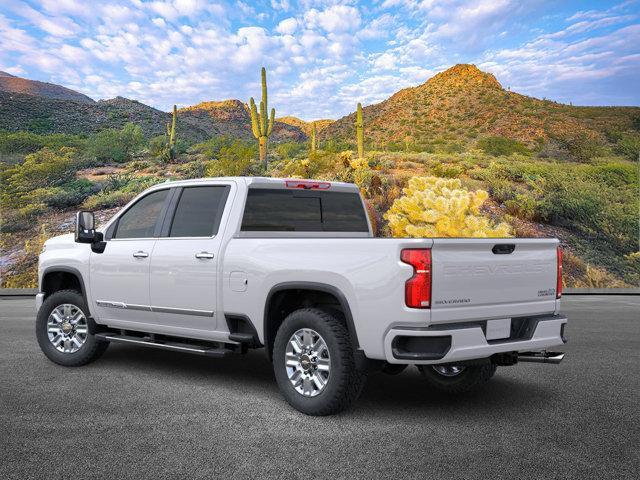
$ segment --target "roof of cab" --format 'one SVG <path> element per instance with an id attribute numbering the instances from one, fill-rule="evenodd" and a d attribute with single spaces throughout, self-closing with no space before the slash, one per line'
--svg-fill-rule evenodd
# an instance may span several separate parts
<path id="1" fill-rule="evenodd" d="M 247 186 L 254 185 L 275 188 L 287 188 L 286 181 L 296 180 L 302 182 L 312 182 L 329 183 L 331 190 L 346 191 L 357 191 L 358 187 L 354 184 L 349 183 L 328 181 L 324 180 L 302 179 L 262 177 L 207 177 L 198 179 L 178 180 L 174 181 L 170 180 L 161 184 L 156 185 L 153 187 L 166 186 L 180 186 L 195 185 L 202 183 L 213 181 L 234 181 L 239 183 L 243 183 Z"/>

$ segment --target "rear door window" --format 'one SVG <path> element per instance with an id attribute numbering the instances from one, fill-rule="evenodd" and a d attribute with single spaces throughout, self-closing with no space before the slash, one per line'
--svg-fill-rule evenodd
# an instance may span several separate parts
<path id="1" fill-rule="evenodd" d="M 290 190 L 249 188 L 241 229 L 243 231 L 288 231 L 311 232 L 321 231 L 328 232 L 368 232 L 368 225 L 366 216 L 360 196 L 354 192 L 294 191 Z"/>
<path id="2" fill-rule="evenodd" d="M 221 185 L 219 186 L 208 186 L 186 187 L 182 189 L 173 218 L 169 232 L 169 237 L 209 237 L 217 234 L 225 204 L 229 187 Z"/>

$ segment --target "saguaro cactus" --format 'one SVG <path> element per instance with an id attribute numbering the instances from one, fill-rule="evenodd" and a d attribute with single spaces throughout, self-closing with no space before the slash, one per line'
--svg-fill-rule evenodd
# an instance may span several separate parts
<path id="1" fill-rule="evenodd" d="M 258 113 L 253 97 L 250 98 L 250 110 L 253 136 L 259 141 L 259 153 L 260 161 L 263 162 L 265 167 L 267 166 L 267 145 L 268 139 L 271 134 L 273 127 L 275 115 L 275 109 L 272 107 L 269 119 L 267 116 L 267 94 L 266 71 L 263 66 L 261 70 L 262 92 L 262 99 L 260 103 L 260 112 Z"/>
<path id="2" fill-rule="evenodd" d="M 316 123 L 312 121 L 311 132 L 311 140 L 310 138 L 311 143 L 310 146 L 311 152 L 315 152 L 317 148 L 317 134 Z"/>
<path id="3" fill-rule="evenodd" d="M 166 124 L 166 141 L 167 155 L 170 161 L 174 161 L 177 155 L 176 146 L 176 132 L 175 134 L 177 115 L 177 108 L 175 104 L 173 107 L 172 120 Z"/>
<path id="4" fill-rule="evenodd" d="M 356 122 L 355 122 L 357 138 L 358 158 L 363 161 L 364 158 L 364 141 L 363 122 L 362 107 L 360 102 L 357 105 Z"/>

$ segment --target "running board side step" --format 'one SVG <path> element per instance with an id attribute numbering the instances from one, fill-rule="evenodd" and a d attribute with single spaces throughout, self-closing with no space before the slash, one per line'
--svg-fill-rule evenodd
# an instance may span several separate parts
<path id="1" fill-rule="evenodd" d="M 191 345 L 186 343 L 170 342 L 163 342 L 153 341 L 151 336 L 139 337 L 109 333 L 96 333 L 95 337 L 102 341 L 125 343 L 173 351 L 197 354 L 218 358 L 225 357 L 236 352 L 229 349 L 218 347 L 209 347 L 197 345 Z"/>
<path id="2" fill-rule="evenodd" d="M 562 352 L 551 352 L 543 351 L 541 352 L 521 352 L 517 353 L 518 362 L 544 363 L 555 364 L 560 364 L 566 354 Z"/>

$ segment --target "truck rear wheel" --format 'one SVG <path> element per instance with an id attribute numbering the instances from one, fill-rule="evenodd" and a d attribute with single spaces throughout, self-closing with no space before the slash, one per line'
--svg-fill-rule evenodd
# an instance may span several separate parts
<path id="1" fill-rule="evenodd" d="M 423 377 L 429 385 L 443 392 L 454 394 L 465 392 L 475 388 L 487 382 L 494 374 L 496 370 L 496 365 L 491 363 L 479 365 L 420 365 L 418 367 Z"/>
<path id="2" fill-rule="evenodd" d="M 80 366 L 92 362 L 102 355 L 109 344 L 96 339 L 94 335 L 94 324 L 88 313 L 88 309 L 82 295 L 74 290 L 62 290 L 49 295 L 43 303 L 38 312 L 36 320 L 36 336 L 40 347 L 43 352 L 51 361 L 64 366 Z"/>
<path id="3" fill-rule="evenodd" d="M 288 315 L 278 330 L 274 343 L 273 356 L 274 373 L 280 390 L 289 404 L 303 413 L 310 415 L 330 415 L 346 409 L 357 399 L 363 387 L 366 378 L 365 374 L 357 369 L 353 348 L 348 331 L 344 325 L 332 315 L 322 310 L 313 308 L 298 309 Z"/>

